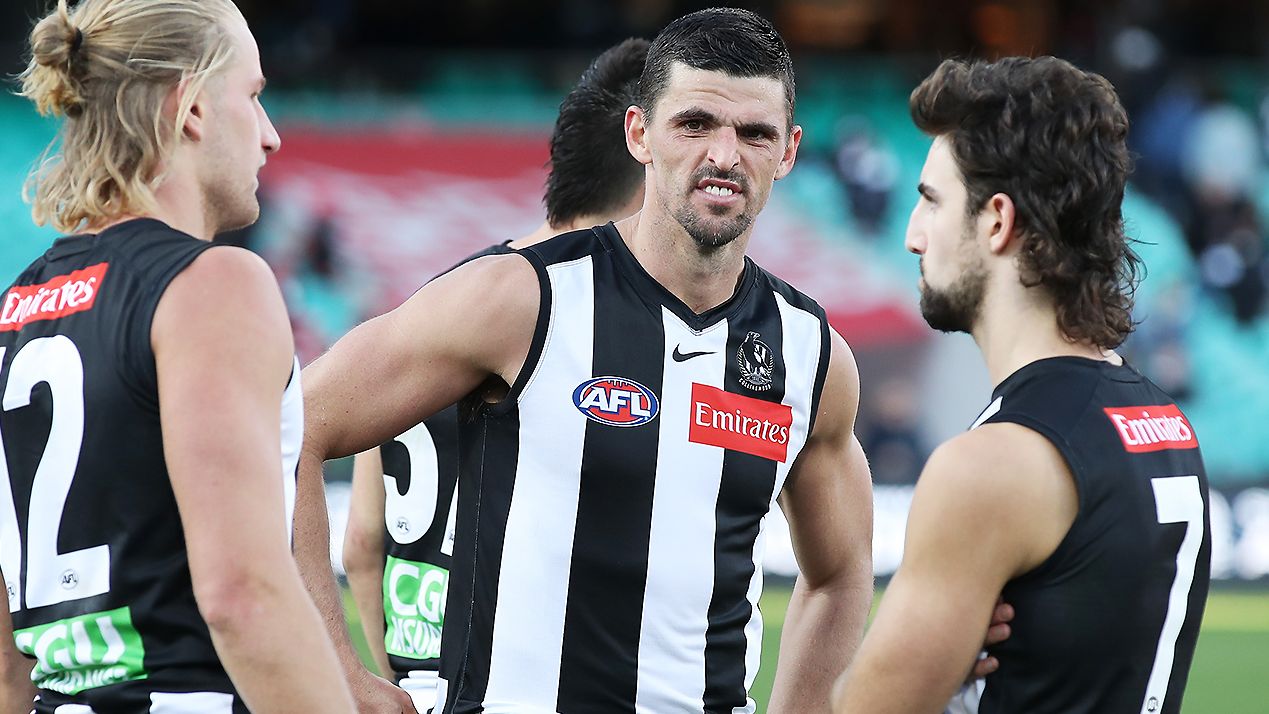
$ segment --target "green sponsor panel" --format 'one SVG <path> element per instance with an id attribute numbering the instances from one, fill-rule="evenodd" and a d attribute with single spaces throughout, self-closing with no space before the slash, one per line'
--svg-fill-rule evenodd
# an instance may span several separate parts
<path id="1" fill-rule="evenodd" d="M 388 654 L 406 658 L 423 660 L 439 658 L 448 578 L 448 570 L 430 564 L 400 559 L 388 556 L 385 566 L 383 585 L 385 621 L 385 648 Z"/>
<path id="2" fill-rule="evenodd" d="M 128 681 L 145 679 L 147 675 L 143 665 L 145 654 L 142 640 L 133 625 L 129 607 L 89 614 L 17 631 L 13 635 L 20 651 L 37 659 L 30 677 L 37 687 L 70 695 L 87 690 Z"/>

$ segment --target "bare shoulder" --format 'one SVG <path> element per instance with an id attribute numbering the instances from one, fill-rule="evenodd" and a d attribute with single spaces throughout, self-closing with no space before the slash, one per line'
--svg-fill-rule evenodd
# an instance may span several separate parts
<path id="1" fill-rule="evenodd" d="M 1062 455 L 1047 438 L 1028 428 L 1013 423 L 995 423 L 982 426 L 959 435 L 941 445 L 932 453 L 918 481 L 909 522 L 910 528 L 954 531 L 966 527 L 981 535 L 985 551 L 992 550 L 993 542 L 1008 558 L 1010 577 L 1034 568 L 1051 554 L 1069 529 L 1078 509 L 1078 497 L 1073 477 Z"/>
<path id="2" fill-rule="evenodd" d="M 853 352 L 842 336 L 830 326 L 830 354 L 828 370 L 820 400 L 813 435 L 817 439 L 833 434 L 845 435 L 853 432 L 860 394 L 860 379 L 857 365 Z"/>
<path id="3" fill-rule="evenodd" d="M 179 306 L 195 315 L 219 313 L 251 306 L 255 308 L 240 316 L 246 319 L 256 315 L 277 318 L 277 309 L 282 308 L 281 295 L 274 274 L 264 260 L 248 250 L 232 246 L 215 246 L 203 252 L 173 279 L 165 291 L 159 305 L 161 312 L 166 306 Z M 285 317 L 284 307 L 281 316 Z"/>
<path id="4" fill-rule="evenodd" d="M 250 344 L 262 351 L 276 352 L 288 364 L 293 346 L 287 313 L 275 276 L 263 259 L 248 250 L 231 246 L 216 246 L 203 252 L 172 280 L 159 301 L 151 328 L 151 340 L 158 356 L 178 343 L 184 348 L 195 349 L 224 344 L 228 341 Z"/>

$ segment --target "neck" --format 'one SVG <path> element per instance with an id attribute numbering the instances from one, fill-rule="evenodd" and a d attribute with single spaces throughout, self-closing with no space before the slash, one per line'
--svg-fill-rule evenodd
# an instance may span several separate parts
<path id="1" fill-rule="evenodd" d="M 635 257 L 649 274 L 698 315 L 723 303 L 733 295 L 744 268 L 744 256 L 750 236 L 749 230 L 728 244 L 715 248 L 700 248 L 678 222 L 669 217 L 652 215 L 645 210 L 615 224 Z"/>
<path id="2" fill-rule="evenodd" d="M 1007 299 L 991 300 L 986 295 L 972 334 L 984 357 L 993 386 L 998 385 L 1017 370 L 1037 360 L 1053 357 L 1071 356 L 1122 363 L 1117 354 L 1086 341 L 1072 341 L 1058 327 L 1056 312 L 1051 304 L 1036 298 L 1034 291 L 1019 287 L 1024 294 L 1008 295 Z"/>
<path id="3" fill-rule="evenodd" d="M 196 183 L 190 174 L 173 170 L 168 173 L 155 191 L 155 208 L 151 212 L 114 216 L 87 225 L 87 232 L 98 233 L 115 225 L 138 218 L 151 218 L 161 221 L 172 228 L 204 241 L 211 241 L 215 236 L 216 230 L 207 214 Z M 190 199 L 199 196 L 197 200 Z"/>

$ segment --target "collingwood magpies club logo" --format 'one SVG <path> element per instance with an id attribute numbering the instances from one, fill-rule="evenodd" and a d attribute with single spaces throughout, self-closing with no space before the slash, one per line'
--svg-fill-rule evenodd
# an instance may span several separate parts
<path id="1" fill-rule="evenodd" d="M 743 386 L 755 391 L 766 391 L 770 389 L 774 372 L 774 356 L 770 347 L 760 339 L 760 334 L 756 332 L 749 332 L 737 352 L 737 361 L 741 377 L 740 381 Z"/>

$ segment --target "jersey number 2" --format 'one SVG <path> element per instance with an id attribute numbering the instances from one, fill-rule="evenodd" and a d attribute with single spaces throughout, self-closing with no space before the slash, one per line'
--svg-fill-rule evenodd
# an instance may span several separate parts
<path id="1" fill-rule="evenodd" d="M 84 427 L 83 366 L 80 353 L 70 338 L 61 335 L 31 340 L 14 356 L 1 404 L 5 412 L 29 406 L 35 386 L 42 382 L 49 385 L 53 404 L 51 430 L 32 482 L 27 521 L 25 554 L 9 475 L 7 455 L 0 440 L 0 567 L 4 573 L 10 613 L 21 609 L 18 586 L 24 555 L 27 563 L 24 598 L 26 608 L 36 608 L 103 594 L 109 590 L 109 546 L 105 544 L 60 554 L 56 544 L 65 506 L 78 463 Z M 0 347 L 0 364 L 7 348 Z"/>
<path id="2" fill-rule="evenodd" d="M 1141 714 L 1156 714 L 1162 710 L 1173 666 L 1176 644 L 1187 614 L 1190 592 L 1204 533 L 1204 505 L 1197 475 L 1151 479 L 1155 500 L 1158 522 L 1162 524 L 1186 523 L 1186 530 L 1176 557 L 1176 573 L 1170 593 L 1168 605 L 1141 709 Z"/>

